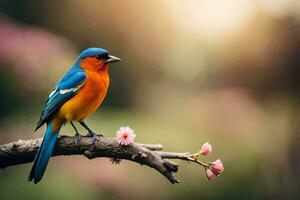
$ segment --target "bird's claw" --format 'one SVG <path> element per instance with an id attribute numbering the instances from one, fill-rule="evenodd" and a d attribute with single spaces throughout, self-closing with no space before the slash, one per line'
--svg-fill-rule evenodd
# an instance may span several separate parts
<path id="1" fill-rule="evenodd" d="M 75 136 L 76 137 L 76 141 L 75 141 L 77 146 L 80 146 L 80 142 L 82 137 L 82 135 L 78 133 L 76 133 Z"/>
<path id="2" fill-rule="evenodd" d="M 95 145 L 97 141 L 100 141 L 100 137 L 104 137 L 103 136 L 102 134 L 98 134 L 93 132 L 89 132 L 87 135 L 88 137 L 92 137 L 93 141 L 92 139 L 92 144 L 94 144 Z"/>

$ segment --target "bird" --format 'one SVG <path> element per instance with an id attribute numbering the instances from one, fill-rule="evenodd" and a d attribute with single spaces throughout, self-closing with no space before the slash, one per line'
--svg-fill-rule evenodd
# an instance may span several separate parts
<path id="1" fill-rule="evenodd" d="M 58 82 L 54 90 L 50 94 L 44 106 L 39 120 L 36 127 L 35 132 L 46 123 L 46 128 L 42 142 L 36 155 L 28 178 L 29 182 L 33 181 L 35 184 L 41 181 L 54 148 L 59 133 L 62 126 L 68 122 L 71 124 L 75 131 L 76 141 L 79 145 L 81 136 L 78 131 L 73 122 L 79 122 L 88 132 L 87 136 L 93 137 L 94 143 L 102 135 L 95 132 L 84 122 L 85 118 L 97 110 L 106 96 L 110 82 L 108 71 L 109 65 L 112 63 L 122 61 L 117 57 L 113 56 L 105 49 L 93 47 L 85 50 L 78 56 L 75 62 L 69 70 Z"/>

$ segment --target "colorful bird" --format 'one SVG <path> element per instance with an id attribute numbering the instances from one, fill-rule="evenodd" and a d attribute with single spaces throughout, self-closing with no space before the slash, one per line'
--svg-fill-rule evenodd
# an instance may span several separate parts
<path id="1" fill-rule="evenodd" d="M 38 183 L 42 178 L 48 163 L 49 159 L 52 154 L 58 135 L 61 128 L 66 122 L 70 122 L 76 133 L 78 144 L 80 141 L 80 137 L 81 137 L 73 123 L 73 120 L 79 122 L 88 132 L 88 136 L 93 137 L 94 142 L 98 139 L 98 135 L 87 126 L 84 120 L 87 116 L 95 111 L 99 107 L 106 95 L 109 85 L 109 79 L 108 68 L 110 63 L 121 61 L 120 59 L 109 54 L 106 50 L 99 48 L 90 48 L 83 51 L 79 56 L 71 68 L 58 83 L 49 96 L 47 101 L 44 107 L 39 121 L 35 130 L 39 129 L 45 122 L 47 126 L 42 143 L 35 158 L 28 180 Z"/>

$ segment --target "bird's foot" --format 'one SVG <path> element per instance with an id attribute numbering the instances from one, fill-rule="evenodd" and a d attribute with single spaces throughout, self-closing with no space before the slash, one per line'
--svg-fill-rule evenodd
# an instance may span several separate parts
<path id="1" fill-rule="evenodd" d="M 98 134 L 94 132 L 90 132 L 86 135 L 89 137 L 92 137 L 93 139 L 92 144 L 94 144 L 95 145 L 97 141 L 100 141 L 100 137 L 104 137 L 103 136 L 102 134 Z"/>
<path id="2" fill-rule="evenodd" d="M 80 146 L 80 142 L 82 137 L 82 135 L 77 132 L 76 134 L 75 132 L 76 141 L 75 141 L 77 146 Z"/>

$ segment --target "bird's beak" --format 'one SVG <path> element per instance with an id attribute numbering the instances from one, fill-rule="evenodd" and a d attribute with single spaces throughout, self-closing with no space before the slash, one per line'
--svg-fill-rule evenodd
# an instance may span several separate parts
<path id="1" fill-rule="evenodd" d="M 109 54 L 108 59 L 103 63 L 105 64 L 117 62 L 121 61 L 121 59 L 117 57 L 110 55 Z"/>

